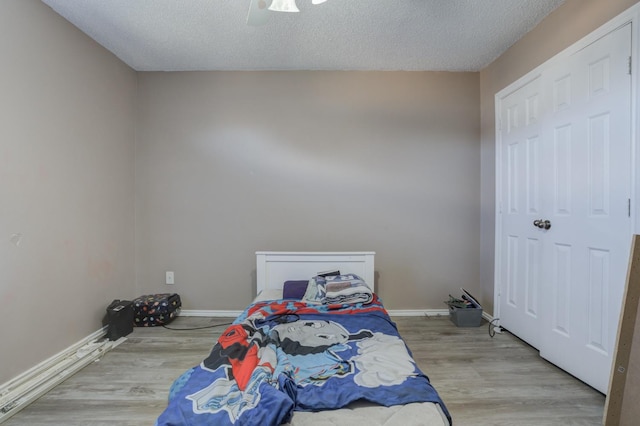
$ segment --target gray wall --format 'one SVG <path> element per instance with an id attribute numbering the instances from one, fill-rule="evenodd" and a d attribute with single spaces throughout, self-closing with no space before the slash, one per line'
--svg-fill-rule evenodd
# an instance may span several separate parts
<path id="1" fill-rule="evenodd" d="M 481 179 L 481 191 L 482 195 L 480 225 L 481 232 L 480 241 L 480 276 L 481 288 L 479 297 L 483 300 L 483 305 L 489 312 L 493 311 L 494 283 L 495 201 L 495 94 L 528 72 L 579 40 L 638 2 L 637 0 L 568 0 L 557 9 L 494 62 L 480 72 L 481 102 L 481 160 L 482 164 Z"/>
<path id="2" fill-rule="evenodd" d="M 0 293 L 5 321 L 0 354 L 0 384 L 98 329 L 106 305 L 112 298 L 128 298 L 147 292 L 174 290 L 183 295 L 187 309 L 241 309 L 252 298 L 255 283 L 254 250 L 376 250 L 379 292 L 390 309 L 443 308 L 443 299 L 463 285 L 478 295 L 491 313 L 493 297 L 494 167 L 494 93 L 630 6 L 637 1 L 570 0 L 481 73 L 327 72 L 260 72 L 136 73 L 37 0 L 3 0 L 0 4 L 0 94 Z M 177 284 L 171 288 L 164 285 L 164 270 L 175 270 Z"/>
<path id="3" fill-rule="evenodd" d="M 479 73 L 394 72 L 295 72 L 213 72 L 139 73 L 138 138 L 136 148 L 136 257 L 138 292 L 175 290 L 182 295 L 186 309 L 242 309 L 255 295 L 255 250 L 334 251 L 375 250 L 378 291 L 389 309 L 445 308 L 443 301 L 462 287 L 478 291 L 479 201 Z M 164 284 L 164 271 L 175 270 L 176 284 L 171 288 Z"/>
<path id="4" fill-rule="evenodd" d="M 0 6 L 0 170 L 0 299 L 2 306 L 0 365 L 0 384 L 85 337 L 100 327 L 106 304 L 113 299 L 133 296 L 134 269 L 134 149 L 136 76 L 134 72 L 38 0 L 1 0 Z"/>

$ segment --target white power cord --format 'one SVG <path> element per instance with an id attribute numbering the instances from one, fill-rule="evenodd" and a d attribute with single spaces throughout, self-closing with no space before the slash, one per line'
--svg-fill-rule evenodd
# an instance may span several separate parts
<path id="1" fill-rule="evenodd" d="M 489 335 L 489 336 L 493 338 L 496 334 L 500 334 L 503 332 L 503 328 L 499 325 L 494 324 L 500 319 L 498 318 L 493 318 L 489 323 L 488 329 Z"/>

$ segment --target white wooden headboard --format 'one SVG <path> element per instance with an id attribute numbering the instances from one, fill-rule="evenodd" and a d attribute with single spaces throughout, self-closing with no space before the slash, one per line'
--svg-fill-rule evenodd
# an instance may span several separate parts
<path id="1" fill-rule="evenodd" d="M 263 290 L 282 289 L 284 281 L 291 280 L 308 280 L 319 272 L 334 269 L 338 269 L 342 273 L 353 273 L 359 275 L 375 292 L 374 271 L 374 260 L 375 252 L 279 252 L 257 251 L 256 256 L 257 288 L 257 295 Z"/>

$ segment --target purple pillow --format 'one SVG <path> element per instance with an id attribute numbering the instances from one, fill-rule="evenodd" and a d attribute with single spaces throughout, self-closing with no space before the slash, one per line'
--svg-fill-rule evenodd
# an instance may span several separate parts
<path id="1" fill-rule="evenodd" d="M 285 281 L 283 288 L 283 299 L 290 299 L 301 300 L 305 293 L 307 288 L 308 282 L 307 280 L 297 280 L 292 281 Z"/>

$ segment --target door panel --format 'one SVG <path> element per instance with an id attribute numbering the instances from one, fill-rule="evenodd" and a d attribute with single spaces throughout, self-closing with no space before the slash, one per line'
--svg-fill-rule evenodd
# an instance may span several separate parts
<path id="1" fill-rule="evenodd" d="M 573 274 L 571 269 L 573 253 L 573 249 L 572 245 L 556 243 L 553 247 L 553 273 L 552 282 L 555 291 L 552 294 L 555 300 L 553 304 L 554 310 L 551 317 L 552 323 L 552 331 L 565 338 L 571 338 L 574 331 L 570 320 L 572 312 L 571 296 L 572 292 L 571 286 Z M 547 299 L 546 303 L 551 302 Z"/>
<path id="2" fill-rule="evenodd" d="M 543 129 L 543 137 L 550 133 L 554 139 L 553 168 L 546 175 L 549 179 L 542 184 L 553 189 L 553 209 L 546 210 L 553 226 L 544 235 L 544 245 L 553 244 L 552 259 L 543 254 L 543 263 L 548 262 L 555 267 L 554 280 L 543 279 L 542 287 L 552 315 L 543 314 L 540 355 L 604 393 L 607 389 L 619 311 L 625 279 L 630 235 L 630 219 L 625 208 L 630 192 L 631 173 L 630 166 L 630 98 L 631 92 L 628 59 L 630 55 L 631 29 L 629 25 L 611 33 L 573 55 L 567 63 L 557 64 L 545 77 L 554 83 L 554 112 L 548 118 L 549 132 Z"/>
<path id="3" fill-rule="evenodd" d="M 503 324 L 509 324 L 509 329 L 537 348 L 539 333 L 539 297 L 540 275 L 539 264 L 543 254 L 538 232 L 530 225 L 541 213 L 540 184 L 541 171 L 540 106 L 539 78 L 534 80 L 505 98 L 501 114 L 503 145 L 504 149 L 502 166 L 504 207 L 502 216 L 504 233 L 500 236 L 503 249 L 499 259 L 503 266 L 499 272 L 501 281 L 504 285 L 501 298 L 500 316 Z"/>
<path id="4" fill-rule="evenodd" d="M 631 81 L 627 66 L 631 48 L 631 27 L 627 25 L 605 36 L 571 56 L 568 61 L 559 61 L 543 70 L 541 75 L 502 99 L 500 115 L 501 129 L 500 199 L 502 207 L 499 212 L 500 228 L 499 279 L 500 319 L 503 326 L 540 350 L 542 356 L 601 391 L 606 393 L 621 300 L 624 286 L 631 230 L 631 222 L 627 209 L 631 178 L 630 156 L 631 152 Z M 549 229 L 534 226 L 534 220 L 550 220 Z"/>

